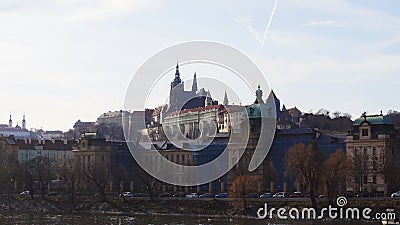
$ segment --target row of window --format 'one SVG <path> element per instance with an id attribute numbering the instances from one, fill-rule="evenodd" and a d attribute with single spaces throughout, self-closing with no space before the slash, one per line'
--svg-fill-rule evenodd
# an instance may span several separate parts
<path id="1" fill-rule="evenodd" d="M 372 147 L 372 155 L 375 156 L 377 155 L 377 149 L 376 147 Z M 363 147 L 362 150 L 364 155 L 367 155 L 368 153 L 368 147 Z M 360 153 L 358 148 L 355 148 L 354 150 L 354 154 L 357 155 Z"/>

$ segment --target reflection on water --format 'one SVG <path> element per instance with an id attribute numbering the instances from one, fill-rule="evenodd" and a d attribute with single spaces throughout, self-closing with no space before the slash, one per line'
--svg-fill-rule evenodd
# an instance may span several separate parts
<path id="1" fill-rule="evenodd" d="M 310 221 L 306 222 L 302 221 L 300 222 L 292 221 L 274 222 L 266 220 L 242 219 L 218 218 L 214 218 L 210 219 L 201 217 L 175 216 L 117 216 L 84 214 L 62 215 L 42 215 L 0 214 L 0 225 L 17 224 L 26 225 L 30 224 L 45 225 L 81 225 L 92 225 L 99 224 L 116 225 L 133 224 L 148 225 L 152 224 L 157 225 L 215 225 L 245 225 L 249 224 L 254 225 L 303 225 L 320 224 L 333 225 L 350 224 L 350 222 L 338 221 L 334 222 L 330 221 L 316 221 L 312 222 Z M 360 225 L 366 222 L 351 222 L 351 225 Z M 367 223 L 370 224 L 381 224 L 379 223 Z"/>

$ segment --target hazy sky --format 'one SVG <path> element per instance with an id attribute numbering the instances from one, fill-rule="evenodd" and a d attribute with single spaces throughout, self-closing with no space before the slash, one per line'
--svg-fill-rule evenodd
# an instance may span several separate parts
<path id="1" fill-rule="evenodd" d="M 123 109 L 124 95 L 130 80 L 139 66 L 148 58 L 160 50 L 177 43 L 193 40 L 210 40 L 229 44 L 250 56 L 262 69 L 274 91 L 287 108 L 296 106 L 304 112 L 315 111 L 321 108 L 351 113 L 356 118 L 365 110 L 369 113 L 377 113 L 381 110 L 399 109 L 400 81 L 400 0 L 384 1 L 366 0 L 338 1 L 280 0 L 263 47 L 262 38 L 275 0 L 257 1 L 233 1 L 229 0 L 213 1 L 204 0 L 200 1 L 126 0 L 119 1 L 71 0 L 1 0 L 0 5 L 0 73 L 2 84 L 0 91 L 0 123 L 7 123 L 9 114 L 13 115 L 14 123 L 22 121 L 22 115 L 26 114 L 28 128 L 58 129 L 65 130 L 72 127 L 76 120 L 93 121 L 104 111 Z M 210 90 L 215 97 L 222 98 L 223 91 Z M 165 85 L 167 89 L 173 77 L 173 72 Z M 175 64 L 177 58 L 171 58 L 171 65 Z M 192 75 L 191 68 L 188 73 L 188 80 Z"/>

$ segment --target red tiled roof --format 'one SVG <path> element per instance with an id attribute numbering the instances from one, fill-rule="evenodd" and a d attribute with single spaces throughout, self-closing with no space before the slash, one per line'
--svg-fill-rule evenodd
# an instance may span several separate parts
<path id="1" fill-rule="evenodd" d="M 44 145 L 42 139 L 39 143 L 39 140 L 35 139 L 30 140 L 30 144 L 29 141 L 29 140 L 18 139 L 16 142 L 17 146 L 18 144 L 19 149 L 29 150 L 30 149 L 34 149 L 34 146 L 43 146 L 43 150 L 72 150 L 72 148 L 75 144 L 75 141 L 71 140 L 67 140 L 67 142 L 65 145 L 63 140 L 55 140 L 54 143 L 50 140 L 45 140 L 44 143 L 45 141 Z"/>

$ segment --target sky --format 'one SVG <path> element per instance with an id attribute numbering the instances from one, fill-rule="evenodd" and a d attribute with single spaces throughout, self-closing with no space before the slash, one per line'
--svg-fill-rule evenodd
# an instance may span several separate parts
<path id="1" fill-rule="evenodd" d="M 238 49 L 250 57 L 261 69 L 276 95 L 287 108 L 295 106 L 304 112 L 316 112 L 319 108 L 350 113 L 355 119 L 365 111 L 372 114 L 393 109 L 399 111 L 400 81 L 400 1 L 394 0 L 377 1 L 371 0 L 333 0 L 329 1 L 291 0 L 279 1 L 266 36 L 264 34 L 276 0 L 221 1 L 127 0 L 114 1 L 96 0 L 1 0 L 0 5 L 0 75 L 2 83 L 0 90 L 0 123 L 7 123 L 11 113 L 15 124 L 20 123 L 25 113 L 28 128 L 42 128 L 46 130 L 69 130 L 78 119 L 85 121 L 93 121 L 104 112 L 122 109 L 126 90 L 137 69 L 150 57 L 161 50 L 178 43 L 194 40 L 208 40 L 224 43 Z M 211 70 L 202 70 L 201 66 L 183 68 L 183 79 L 191 79 L 194 69 L 200 77 Z M 216 99 L 222 100 L 223 90 L 206 87 Z M 163 91 L 167 91 L 174 75 L 172 71 L 168 76 Z M 177 57 L 171 58 L 171 67 L 175 65 Z"/>

